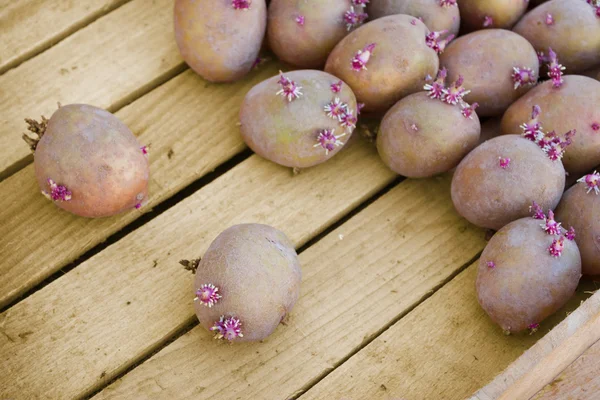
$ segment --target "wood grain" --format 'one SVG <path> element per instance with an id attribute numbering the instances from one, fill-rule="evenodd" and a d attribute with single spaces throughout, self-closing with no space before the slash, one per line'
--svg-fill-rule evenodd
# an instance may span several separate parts
<path id="1" fill-rule="evenodd" d="M 405 181 L 300 255 L 303 272 L 302 295 L 286 327 L 282 327 L 264 343 L 235 346 L 227 346 L 212 339 L 212 335 L 198 326 L 99 394 L 97 399 L 135 398 L 154 399 L 287 399 L 337 366 L 354 351 L 376 336 L 394 320 L 405 313 L 443 283 L 482 249 L 484 244 L 484 233 L 471 226 L 454 212 L 449 195 L 449 177 L 438 179 Z"/>
<path id="2" fill-rule="evenodd" d="M 395 179 L 394 175 L 380 162 L 375 147 L 355 141 L 326 163 L 293 177 L 290 170 L 253 156 L 192 195 L 0 315 L 0 370 L 7 371 L 0 374 L 0 398 L 74 398 L 97 388 L 113 376 L 163 344 L 176 332 L 193 321 L 192 296 L 192 276 L 178 264 L 178 260 L 200 256 L 218 233 L 232 224 L 244 222 L 257 222 L 269 224 L 283 230 L 298 247 L 303 244 Z"/>
<path id="3" fill-rule="evenodd" d="M 133 0 L 75 33 L 48 50 L 0 76 L 0 123 L 0 179 L 5 178 L 32 161 L 29 149 L 21 139 L 21 133 L 25 131 L 24 117 L 37 118 L 42 114 L 48 117 L 56 110 L 56 104 L 86 103 L 111 110 L 116 110 L 185 69 L 173 37 L 172 0 Z"/>
<path id="4" fill-rule="evenodd" d="M 565 317 L 565 312 L 578 306 L 582 298 L 590 296 L 582 292 L 590 288 L 582 287 L 567 306 L 543 323 L 541 331 L 534 335 L 520 335 L 504 336 L 499 328 L 492 323 L 477 302 L 475 290 L 476 265 L 475 263 L 346 362 L 302 396 L 300 400 L 325 399 L 337 400 L 388 399 L 420 400 L 425 399 L 464 399 L 486 383 L 535 342 L 555 324 Z"/>
<path id="5" fill-rule="evenodd" d="M 0 32 L 2 32 L 2 40 L 0 44 L 0 74 L 44 50 L 105 14 L 124 4 L 130 0 L 18 0 L 0 0 Z"/>
<path id="6" fill-rule="evenodd" d="M 59 209 L 41 195 L 35 179 L 33 164 L 0 183 L 0 193 L 11 194 L 0 197 L 0 306 L 7 304 L 117 231 L 156 205 L 207 173 L 245 148 L 236 124 L 239 105 L 248 90 L 257 83 L 277 73 L 279 65 L 272 63 L 265 65 L 241 82 L 225 85 L 207 83 L 189 70 L 118 112 L 117 116 L 128 125 L 143 143 L 150 144 L 151 177 L 149 202 L 140 211 L 134 210 L 111 218 L 93 219 L 80 218 Z"/>
<path id="7" fill-rule="evenodd" d="M 600 399 L 600 341 L 597 342 L 587 350 L 574 362 L 565 369 L 561 374 L 534 396 L 532 400 L 554 400 L 558 399 L 581 400 L 596 400 Z"/>
<path id="8" fill-rule="evenodd" d="M 597 335 L 600 330 L 597 326 L 600 319 L 600 294 L 596 294 L 589 299 L 548 334 L 538 342 L 505 370 L 484 387 L 475 393 L 471 400 L 495 400 L 511 394 L 518 395 L 510 389 L 514 387 L 523 388 L 523 382 L 530 382 L 531 374 L 536 374 L 540 381 L 531 384 L 538 387 L 531 395 L 523 394 L 524 398 L 528 399 L 550 381 L 566 367 L 556 367 L 556 363 L 562 362 L 565 366 L 569 364 L 567 358 L 574 360 L 584 351 L 580 348 L 586 349 L 594 342 L 593 337 Z M 545 369 L 545 365 L 548 365 L 548 377 L 539 375 L 540 371 Z M 572 353 L 576 353 L 573 357 Z"/>

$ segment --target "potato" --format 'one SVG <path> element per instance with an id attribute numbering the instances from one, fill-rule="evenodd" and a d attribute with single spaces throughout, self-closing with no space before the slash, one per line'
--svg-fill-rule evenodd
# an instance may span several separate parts
<path id="1" fill-rule="evenodd" d="M 306 168 L 322 163 L 335 155 L 349 139 L 356 126 L 357 106 L 356 99 L 350 87 L 336 77 L 324 72 L 315 70 L 298 70 L 270 78 L 256 85 L 247 93 L 240 110 L 241 134 L 247 145 L 259 155 L 281 165 L 296 168 Z M 292 88 L 299 91 L 295 95 Z"/>
<path id="2" fill-rule="evenodd" d="M 451 190 L 452 200 L 458 213 L 477 226 L 497 230 L 511 222 L 529 215 L 529 207 L 535 200 L 545 209 L 555 209 L 565 188 L 565 170 L 560 160 L 552 161 L 535 143 L 516 135 L 503 135 L 487 141 L 477 147 L 464 158 L 457 168 L 452 181 Z"/>
<path id="3" fill-rule="evenodd" d="M 505 333 L 516 333 L 527 329 L 537 330 L 539 323 L 562 307 L 574 294 L 581 275 L 581 262 L 580 253 L 575 242 L 565 237 L 564 234 L 550 235 L 540 226 L 542 221 L 531 218 L 523 218 L 508 224 L 493 236 L 484 250 L 479 260 L 476 288 L 479 303 L 492 320 L 499 325 Z"/>
<path id="4" fill-rule="evenodd" d="M 436 51 L 426 45 L 426 37 L 429 32 L 425 25 L 415 17 L 400 14 L 381 18 L 367 23 L 349 34 L 337 45 L 329 56 L 325 68 L 327 72 L 339 77 L 350 86 L 356 95 L 358 101 L 365 104 L 364 111 L 376 114 L 384 113 L 399 100 L 408 95 L 422 90 L 426 75 L 435 76 L 438 71 L 439 61 Z"/>
<path id="5" fill-rule="evenodd" d="M 456 166 L 465 155 L 477 145 L 481 128 L 479 120 L 476 114 L 472 112 L 471 119 L 462 115 L 459 105 L 451 105 L 436 99 L 430 98 L 426 92 L 420 92 L 407 96 L 401 100 L 388 111 L 382 121 L 377 137 L 377 148 L 382 159 L 387 166 L 395 172 L 406 177 L 416 178 L 429 177 L 448 171 Z"/>
<path id="6" fill-rule="evenodd" d="M 596 173 L 587 175 L 581 178 L 578 183 L 566 191 L 556 210 L 556 215 L 558 220 L 563 222 L 565 227 L 574 226 L 576 234 L 575 240 L 581 252 L 582 262 L 582 270 L 584 275 L 596 276 L 600 276 L 600 174 Z"/>
<path id="7" fill-rule="evenodd" d="M 174 8 L 174 22 L 175 38 L 181 54 L 183 58 L 191 68 L 205 79 L 214 82 L 231 82 L 239 79 L 246 75 L 252 68 L 258 56 L 265 33 L 267 14 L 265 0 L 222 0 L 210 1 L 176 0 Z"/>
<path id="8" fill-rule="evenodd" d="M 547 54 L 550 47 L 555 51 L 568 73 L 576 73 L 600 64 L 600 18 L 596 15 L 593 7 L 582 0 L 552 0 L 537 7 L 525 15 L 514 28 L 514 31 L 527 39 L 537 51 L 541 51 Z M 553 18 L 547 21 L 548 15 Z"/>
<path id="9" fill-rule="evenodd" d="M 439 0 L 371 0 L 367 5 L 367 13 L 371 19 L 375 19 L 390 15 L 399 14 L 405 14 L 420 18 L 431 31 L 441 31 L 448 30 L 447 35 L 458 35 L 460 24 L 460 15 L 458 7 L 452 0 L 443 2 Z"/>
<path id="10" fill-rule="evenodd" d="M 41 140 L 26 139 L 35 151 L 34 156 L 35 173 L 41 191 L 59 207 L 76 215 L 87 217 L 101 217 L 114 215 L 128 209 L 139 208 L 148 196 L 149 165 L 145 146 L 141 146 L 128 127 L 107 111 L 86 104 L 73 104 L 60 107 L 46 123 L 37 126 Z"/>
<path id="11" fill-rule="evenodd" d="M 338 42 L 367 17 L 364 11 L 364 6 L 352 5 L 349 0 L 330 0 L 326 1 L 314 0 L 274 0 L 268 11 L 268 38 L 271 49 L 281 60 L 301 68 L 323 68 L 328 55 Z"/>
<path id="12" fill-rule="evenodd" d="M 293 245 L 283 232 L 266 225 L 256 224 L 243 224 L 230 227 L 224 231 L 214 240 L 197 266 L 194 285 L 195 300 L 194 305 L 197 316 L 202 326 L 214 333 L 216 339 L 224 339 L 236 342 L 259 341 L 268 337 L 291 311 L 299 296 L 301 277 L 301 270 L 297 255 Z"/>
<path id="13" fill-rule="evenodd" d="M 539 71 L 539 62 L 535 50 L 524 38 L 510 31 L 497 29 L 491 29 L 475 32 L 458 38 L 449 44 L 445 51 L 440 57 L 440 65 L 447 68 L 449 81 L 455 80 L 462 74 L 471 92 L 464 99 L 470 103 L 478 102 L 479 106 L 477 111 L 479 116 L 499 116 L 516 100 L 532 88 L 532 83 L 537 82 Z M 520 68 L 530 73 L 530 78 L 529 84 L 523 83 L 515 90 L 514 68 Z"/>
<path id="14" fill-rule="evenodd" d="M 461 17 L 464 27 L 470 31 L 479 30 L 485 28 L 493 28 L 510 29 L 527 10 L 528 2 L 524 0 L 459 0 L 459 5 Z"/>
<path id="15" fill-rule="evenodd" d="M 587 77 L 574 75 L 566 75 L 560 88 L 555 88 L 551 81 L 547 81 L 534 88 L 510 106 L 502 118 L 502 133 L 507 134 L 515 134 L 521 132 L 520 125 L 529 119 L 529 114 L 534 105 L 539 105 L 543 111 L 539 116 L 539 122 L 546 131 L 555 131 L 560 134 L 573 129 L 577 131 L 563 159 L 564 168 L 572 175 L 580 176 L 600 164 L 600 82 Z"/>

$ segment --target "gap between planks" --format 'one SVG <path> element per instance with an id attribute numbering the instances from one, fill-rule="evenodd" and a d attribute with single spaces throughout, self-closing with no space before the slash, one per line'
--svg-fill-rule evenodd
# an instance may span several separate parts
<path id="1" fill-rule="evenodd" d="M 0 376 L 0 397 L 10 397 L 16 394 L 33 397 L 41 393 L 50 397 L 69 398 L 88 393 L 114 376 L 176 332 L 192 317 L 191 277 L 177 263 L 178 259 L 201 255 L 215 236 L 226 227 L 239 222 L 259 222 L 269 224 L 283 230 L 298 247 L 302 245 L 397 178 L 380 162 L 375 148 L 355 137 L 341 152 L 326 163 L 292 177 L 289 170 L 255 156 L 251 157 L 170 209 L 0 315 L 0 322 L 4 335 L 0 335 L 0 362 L 7 373 Z"/>
<path id="2" fill-rule="evenodd" d="M 0 75 L 12 68 L 46 50 L 82 28 L 123 5 L 131 0 L 80 0 L 76 1 L 68 0 L 0 0 L 0 31 L 2 31 L 2 43 L 0 43 Z"/>
<path id="3" fill-rule="evenodd" d="M 49 117 L 56 108 L 56 104 L 88 103 L 113 112 L 184 71 L 187 67 L 180 56 L 173 36 L 172 0 L 132 0 L 69 36 L 53 47 L 0 76 L 0 107 L 3 111 L 0 121 L 0 180 L 10 176 L 32 160 L 28 147 L 23 144 L 20 133 L 25 131 L 24 117 L 36 118 L 43 114 Z"/>

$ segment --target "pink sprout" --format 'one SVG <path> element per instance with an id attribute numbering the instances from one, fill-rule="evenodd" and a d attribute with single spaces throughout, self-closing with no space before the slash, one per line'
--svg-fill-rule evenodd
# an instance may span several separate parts
<path id="1" fill-rule="evenodd" d="M 511 162 L 511 160 L 512 159 L 508 158 L 499 157 L 499 164 L 502 169 L 507 169 L 509 166 Z"/>
<path id="2" fill-rule="evenodd" d="M 538 141 L 538 145 L 541 147 L 544 152 L 551 160 L 556 161 L 562 159 L 566 149 L 572 142 L 572 137 L 576 134 L 576 130 L 569 130 L 565 135 L 565 139 L 564 141 L 559 138 L 557 134 L 553 131 L 545 135 Z"/>
<path id="3" fill-rule="evenodd" d="M 530 330 L 530 334 L 532 334 L 538 331 L 539 327 L 540 327 L 539 323 L 533 323 L 529 325 L 528 328 Z"/>
<path id="4" fill-rule="evenodd" d="M 537 105 L 534 105 L 532 109 L 532 116 L 529 122 L 525 123 L 520 126 L 523 131 L 523 137 L 535 142 L 541 139 L 544 135 L 541 125 L 539 122 L 539 116 L 541 112 L 541 108 Z"/>
<path id="5" fill-rule="evenodd" d="M 234 9 L 241 9 L 246 10 L 250 9 L 251 4 L 252 0 L 232 0 L 232 5 Z"/>
<path id="6" fill-rule="evenodd" d="M 485 16 L 484 18 L 483 27 L 491 27 L 493 23 L 493 21 L 492 17 L 488 16 Z"/>
<path id="7" fill-rule="evenodd" d="M 466 103 L 461 103 L 462 111 L 461 109 L 462 115 L 466 118 L 473 119 L 472 115 L 473 113 L 479 105 L 477 102 L 476 102 L 471 105 L 469 105 Z"/>
<path id="8" fill-rule="evenodd" d="M 600 18 L 600 1 L 598 0 L 587 0 L 587 3 L 590 4 L 595 11 L 596 16 Z"/>
<path id="9" fill-rule="evenodd" d="M 301 91 L 302 87 L 297 85 L 297 83 L 291 80 L 284 76 L 282 71 L 280 71 L 280 78 L 277 83 L 281 85 L 282 88 L 275 95 L 281 95 L 285 98 L 290 102 L 298 98 L 302 95 Z"/>
<path id="10" fill-rule="evenodd" d="M 348 106 L 345 102 L 344 104 L 337 96 L 334 100 L 329 103 L 324 107 L 324 111 L 326 112 L 328 117 L 342 121 L 342 116 L 346 114 L 348 110 Z"/>
<path id="11" fill-rule="evenodd" d="M 143 146 L 140 148 L 143 154 L 146 155 L 148 154 L 148 151 L 147 146 Z"/>
<path id="12" fill-rule="evenodd" d="M 448 7 L 457 6 L 457 0 L 439 0 L 440 6 L 444 7 Z"/>
<path id="13" fill-rule="evenodd" d="M 555 239 L 548 249 L 549 252 L 553 257 L 558 258 L 562 255 L 562 252 L 564 248 L 564 236 L 562 236 L 557 239 Z"/>
<path id="14" fill-rule="evenodd" d="M 545 220 L 546 216 L 541 206 L 534 201 L 533 200 L 532 206 L 529 207 L 529 212 L 533 213 L 532 218 L 540 220 Z"/>
<path id="15" fill-rule="evenodd" d="M 68 190 L 66 186 L 56 184 L 52 179 L 48 178 L 47 181 L 49 185 L 50 189 L 50 194 L 42 190 L 42 194 L 48 198 L 54 201 L 70 201 L 72 198 L 72 194 L 70 190 Z"/>
<path id="16" fill-rule="evenodd" d="M 325 150 L 326 156 L 331 150 L 332 152 L 336 147 L 344 144 L 338 139 L 346 135 L 346 133 L 341 134 L 336 136 L 334 129 L 326 129 L 321 131 L 320 131 L 317 137 L 317 143 L 312 147 L 321 147 Z"/>
<path id="17" fill-rule="evenodd" d="M 555 236 L 556 235 L 560 235 L 562 231 L 561 230 L 561 223 L 558 223 L 554 218 L 554 214 L 552 210 L 550 210 L 549 209 L 547 218 L 545 219 L 545 223 L 541 225 L 544 230 L 547 234 Z"/>
<path id="18" fill-rule="evenodd" d="M 203 284 L 200 288 L 196 290 L 196 296 L 193 301 L 200 301 L 201 304 L 206 306 L 210 308 L 217 303 L 222 296 L 218 292 L 219 288 L 210 283 L 208 284 Z"/>
<path id="19" fill-rule="evenodd" d="M 330 85 L 331 91 L 334 93 L 339 93 L 341 90 L 343 83 L 340 79 L 339 81 Z"/>
<path id="20" fill-rule="evenodd" d="M 351 131 L 356 127 L 357 119 L 354 115 L 353 117 L 352 111 L 348 110 L 341 118 L 340 120 L 341 124 L 342 127 L 346 127 L 347 128 Z"/>
<path id="21" fill-rule="evenodd" d="M 537 57 L 540 65 L 541 64 L 548 62 L 548 58 L 545 55 L 543 51 L 539 51 L 535 54 L 537 54 Z"/>
<path id="22" fill-rule="evenodd" d="M 215 322 L 213 326 L 209 329 L 215 332 L 215 339 L 226 339 L 231 341 L 239 337 L 243 337 L 241 328 L 242 324 L 238 318 L 221 316 L 219 321 Z"/>
<path id="23" fill-rule="evenodd" d="M 554 25 L 555 20 L 554 19 L 553 15 L 549 13 L 547 13 L 545 20 L 546 25 Z"/>
<path id="24" fill-rule="evenodd" d="M 371 43 L 363 48 L 362 50 L 358 50 L 357 52 L 351 61 L 351 65 L 353 70 L 357 71 L 366 70 L 366 65 L 370 59 L 372 55 L 374 49 L 376 45 L 375 43 Z"/>
<path id="25" fill-rule="evenodd" d="M 441 31 L 433 31 L 426 35 L 426 45 L 431 48 L 439 54 L 443 53 L 446 47 L 454 37 L 456 35 L 450 35 L 443 39 L 440 39 L 442 35 L 448 32 L 446 29 Z"/>
<path id="26" fill-rule="evenodd" d="M 490 269 L 494 269 L 496 266 L 495 262 L 493 261 L 488 261 L 487 263 L 486 261 L 486 266 Z"/>
<path id="27" fill-rule="evenodd" d="M 563 76 L 563 72 L 566 68 L 558 62 L 558 58 L 555 52 L 549 47 L 549 56 L 548 75 L 551 79 L 555 88 L 559 88 L 563 83 L 564 81 L 562 77 Z"/>
<path id="28" fill-rule="evenodd" d="M 593 122 L 591 126 L 592 130 L 596 131 L 600 130 L 600 123 L 597 122 Z"/>
<path id="29" fill-rule="evenodd" d="M 344 20 L 346 23 L 347 30 L 349 31 L 358 25 L 364 22 L 368 16 L 366 13 L 360 13 L 362 12 L 357 13 L 352 5 L 349 10 L 344 13 Z"/>
<path id="30" fill-rule="evenodd" d="M 568 240 L 573 241 L 575 240 L 576 236 L 575 228 L 571 226 L 567 232 L 566 231 L 565 236 Z"/>
<path id="31" fill-rule="evenodd" d="M 410 23 L 412 24 L 410 25 L 415 25 L 416 27 L 416 19 L 412 19 Z"/>
<path id="32" fill-rule="evenodd" d="M 600 194 L 600 173 L 599 173 L 595 171 L 591 174 L 586 175 L 583 177 L 576 181 L 578 182 L 587 185 L 587 193 L 589 193 L 593 191 L 596 195 Z"/>
<path id="33" fill-rule="evenodd" d="M 459 75 L 458 79 L 454 83 L 454 84 L 448 87 L 446 91 L 446 94 L 443 100 L 447 103 L 454 105 L 463 102 L 464 96 L 470 93 L 470 90 L 466 90 L 463 86 L 464 79 L 462 75 Z"/>
<path id="34" fill-rule="evenodd" d="M 418 124 L 413 123 L 410 127 L 413 131 L 418 131 L 419 129 L 417 125 Z"/>
<path id="35" fill-rule="evenodd" d="M 534 71 L 530 68 L 524 67 L 513 67 L 512 77 L 514 84 L 514 90 L 518 89 L 519 87 L 535 83 L 536 79 Z"/>
<path id="36" fill-rule="evenodd" d="M 367 4 L 368 2 L 369 4 L 369 0 L 352 0 L 352 4 L 356 6 L 362 6 Z"/>
<path id="37" fill-rule="evenodd" d="M 365 106 L 365 104 L 363 103 L 358 103 L 357 106 L 357 115 L 360 115 L 362 110 Z"/>
<path id="38" fill-rule="evenodd" d="M 447 75 L 447 71 L 445 67 L 438 71 L 437 79 L 431 83 L 425 83 L 424 90 L 428 91 L 428 96 L 433 99 L 438 99 L 444 101 L 446 94 L 447 90 L 445 84 L 445 80 Z M 426 79 L 427 81 L 431 81 L 432 79 L 429 75 Z"/>
<path id="39" fill-rule="evenodd" d="M 136 207 L 134 208 L 139 210 L 142 206 L 142 204 L 140 203 L 138 203 L 134 206 Z"/>
<path id="40" fill-rule="evenodd" d="M 305 22 L 305 17 L 302 15 L 300 15 L 296 17 L 295 20 L 300 26 L 304 26 Z"/>
<path id="41" fill-rule="evenodd" d="M 255 60 L 251 68 L 252 69 L 254 69 L 258 67 L 262 62 L 263 61 L 261 57 L 259 55 Z"/>

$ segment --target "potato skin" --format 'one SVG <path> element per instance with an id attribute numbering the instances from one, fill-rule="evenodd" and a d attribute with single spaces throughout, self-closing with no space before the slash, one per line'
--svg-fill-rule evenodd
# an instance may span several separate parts
<path id="1" fill-rule="evenodd" d="M 565 171 L 561 161 L 551 161 L 536 144 L 522 137 L 515 135 L 505 135 L 488 140 L 469 153 L 461 162 L 457 168 L 452 181 L 451 190 L 452 199 L 458 213 L 477 226 L 497 230 L 511 222 L 529 215 L 529 208 L 534 200 L 545 209 L 554 209 L 559 202 L 565 186 Z M 500 166 L 499 157 L 510 158 L 510 165 L 505 170 Z"/>
<path id="2" fill-rule="evenodd" d="M 240 110 L 241 134 L 247 145 L 260 156 L 284 166 L 295 168 L 306 168 L 322 163 L 335 155 L 349 139 L 353 130 L 344 129 L 337 120 L 330 118 L 324 110 L 325 106 L 337 97 L 343 102 L 347 104 L 353 115 L 357 116 L 357 104 L 355 96 L 349 86 L 343 82 L 340 93 L 333 93 L 329 85 L 340 81 L 336 77 L 324 72 L 315 70 L 298 70 L 285 73 L 285 77 L 294 81 L 302 88 L 302 96 L 290 102 L 276 94 L 282 87 L 278 84 L 279 76 L 272 77 L 256 85 L 247 93 Z M 339 135 L 345 132 L 345 136 L 338 138 L 343 143 L 327 154 L 323 148 L 316 145 L 319 132 L 325 129 L 335 129 L 334 134 Z"/>
<path id="3" fill-rule="evenodd" d="M 523 218 L 509 224 L 496 233 L 490 240 L 479 259 L 476 286 L 479 303 L 493 321 L 499 325 L 506 332 L 515 333 L 525 330 L 532 324 L 539 323 L 562 307 L 574 294 L 581 275 L 581 260 L 578 248 L 574 241 L 564 239 L 564 249 L 561 256 L 555 259 L 547 250 L 557 237 L 546 234 L 540 225 L 541 221 L 530 218 Z M 488 267 L 487 262 L 495 262 L 495 268 Z"/>
<path id="4" fill-rule="evenodd" d="M 240 79 L 250 71 L 259 54 L 266 28 L 267 11 L 265 0 L 253 0 L 249 9 L 245 10 L 237 10 L 232 7 L 231 0 L 176 0 L 174 8 L 174 22 L 175 38 L 181 54 L 183 58 L 191 68 L 205 79 L 214 82 L 230 82 Z"/>
<path id="5" fill-rule="evenodd" d="M 563 137 L 566 132 L 573 129 L 577 130 L 571 144 L 566 150 L 563 160 L 564 167 L 569 173 L 578 176 L 583 174 L 600 164 L 600 82 L 587 77 L 575 75 L 568 75 L 563 78 L 565 83 L 559 88 L 554 88 L 551 81 L 547 81 L 535 87 L 509 107 L 502 119 L 502 130 L 504 134 L 516 134 L 522 130 L 518 127 L 530 119 L 531 110 L 534 105 L 539 105 L 542 111 L 539 117 L 540 122 L 546 132 L 555 131 Z M 593 130 L 594 124 L 599 124 L 599 130 Z"/>
<path id="6" fill-rule="evenodd" d="M 484 29 L 484 21 L 486 16 L 492 18 L 492 23 L 490 28 L 499 29 L 510 29 L 526 11 L 528 5 L 527 1 L 521 0 L 459 0 L 459 4 L 462 22 L 465 28 L 470 31 Z"/>
<path id="7" fill-rule="evenodd" d="M 514 28 L 514 31 L 527 39 L 537 51 L 542 51 L 547 55 L 549 46 L 557 53 L 560 63 L 567 67 L 566 73 L 576 73 L 600 64 L 600 25 L 599 20 L 596 16 L 592 7 L 584 1 L 578 0 L 552 0 L 537 7 L 525 15 Z M 554 17 L 554 24 L 549 26 L 544 22 L 548 13 Z"/>
<path id="8" fill-rule="evenodd" d="M 430 31 L 437 31 L 448 30 L 448 34 L 458 35 L 460 27 L 460 14 L 458 6 L 446 7 L 441 6 L 439 0 L 371 0 L 367 5 L 367 12 L 371 19 L 375 19 L 390 15 L 399 14 L 404 14 L 416 17 L 421 17 Z"/>
<path id="9" fill-rule="evenodd" d="M 351 5 L 348 0 L 274 0 L 268 10 L 267 34 L 270 47 L 279 59 L 300 68 L 311 68 L 315 69 L 323 67 L 329 54 L 338 42 L 349 33 L 344 20 L 344 13 L 349 10 Z M 300 25 L 295 21 L 298 16 L 304 16 L 304 25 Z M 363 8 L 354 6 L 355 12 L 360 13 Z"/>
<path id="10" fill-rule="evenodd" d="M 243 224 L 232 226 L 224 231 L 213 241 L 200 262 L 195 275 L 194 292 L 204 284 L 211 283 L 217 287 L 222 298 L 210 308 L 197 301 L 194 305 L 197 317 L 202 325 L 209 330 L 222 315 L 228 317 L 232 316 L 240 319 L 243 337 L 235 338 L 234 342 L 259 341 L 268 337 L 291 310 L 299 297 L 301 278 L 301 270 L 297 255 L 293 245 L 284 233 L 270 226 L 258 224 Z"/>
<path id="11" fill-rule="evenodd" d="M 530 85 L 522 86 L 515 90 L 512 75 L 514 67 L 527 67 L 533 69 L 537 81 L 539 70 L 539 63 L 537 55 L 532 46 L 522 37 L 510 31 L 498 29 L 487 29 L 468 34 L 452 41 L 440 57 L 440 65 L 448 69 L 448 82 L 455 81 L 461 74 L 464 78 L 464 86 L 472 91 L 464 99 L 469 103 L 480 103 L 477 112 L 480 117 L 487 116 L 499 116 L 516 100 L 531 89 Z"/>
<path id="12" fill-rule="evenodd" d="M 112 114 L 99 108 L 83 104 L 73 104 L 60 107 L 51 117 L 44 135 L 38 143 L 34 156 L 35 173 L 40 189 L 46 193 L 50 192 L 48 178 L 72 191 L 72 199 L 68 201 L 55 201 L 56 206 L 77 215 L 87 217 L 101 217 L 113 215 L 134 207 L 146 200 L 148 192 L 149 165 L 147 156 L 143 154 L 140 144 L 130 130 Z"/>
<path id="13" fill-rule="evenodd" d="M 466 118 L 462 115 L 460 107 L 455 105 L 450 105 L 439 100 L 431 99 L 425 91 L 406 96 L 387 112 L 381 123 L 377 138 L 377 146 L 380 156 L 386 165 L 395 172 L 406 177 L 417 178 L 428 177 L 443 173 L 457 166 L 461 159 L 477 145 L 479 139 L 481 128 L 479 120 L 474 112 L 473 119 Z"/>
<path id="14" fill-rule="evenodd" d="M 576 231 L 576 236 L 575 240 L 581 252 L 583 274 L 591 276 L 600 276 L 600 195 L 596 195 L 593 191 L 587 194 L 587 186 L 583 183 L 577 183 L 572 187 L 566 191 L 556 210 L 556 219 L 562 222 L 566 228 L 573 226 Z"/>
<path id="15" fill-rule="evenodd" d="M 429 31 L 425 25 L 414 17 L 399 14 L 381 18 L 367 23 L 349 34 L 337 45 L 327 59 L 325 71 L 341 78 L 351 87 L 359 101 L 365 104 L 364 111 L 373 114 L 382 114 L 403 97 L 423 90 L 424 80 L 427 75 L 437 76 L 439 61 L 436 52 L 425 44 L 425 38 Z M 372 43 L 377 44 L 366 66 L 367 70 L 354 71 L 351 62 L 357 51 Z M 415 21 L 413 26 L 410 21 Z"/>

